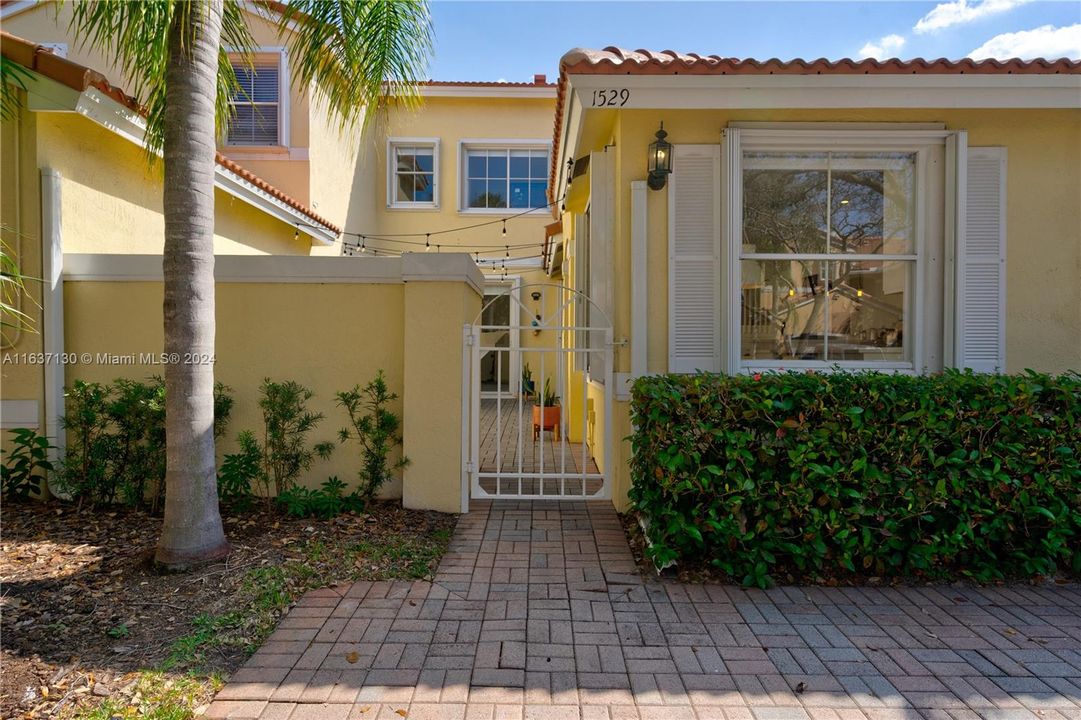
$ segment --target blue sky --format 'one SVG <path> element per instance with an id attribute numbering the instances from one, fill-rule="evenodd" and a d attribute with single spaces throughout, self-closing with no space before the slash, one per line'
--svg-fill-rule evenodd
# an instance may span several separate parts
<path id="1" fill-rule="evenodd" d="M 507 0 L 492 1 L 434 0 L 431 5 L 436 36 L 436 53 L 429 75 L 437 80 L 490 80 L 531 81 L 533 73 L 546 73 L 551 80 L 557 76 L 559 57 L 570 48 L 616 46 L 758 58 L 879 57 L 924 58 L 978 56 L 1001 57 L 1081 57 L 1081 2 L 1020 0 L 944 0 L 940 2 L 775 2 L 764 0 L 749 2 L 684 2 L 611 0 L 598 2 Z"/>

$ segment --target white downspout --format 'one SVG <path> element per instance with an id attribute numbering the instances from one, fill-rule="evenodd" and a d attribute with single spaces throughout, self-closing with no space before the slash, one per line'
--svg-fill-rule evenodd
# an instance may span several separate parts
<path id="1" fill-rule="evenodd" d="M 43 350 L 50 362 L 44 363 L 44 422 L 45 434 L 56 448 L 51 459 L 55 464 L 62 456 L 66 443 L 65 432 L 59 421 L 64 409 L 65 365 L 60 360 L 64 353 L 63 284 L 63 258 L 61 204 L 61 174 L 52 168 L 42 168 L 41 173 L 42 250 Z"/>

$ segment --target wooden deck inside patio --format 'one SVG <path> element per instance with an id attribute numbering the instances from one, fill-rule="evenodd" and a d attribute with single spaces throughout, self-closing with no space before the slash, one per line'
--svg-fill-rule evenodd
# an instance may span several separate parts
<path id="1" fill-rule="evenodd" d="M 512 476 L 500 478 L 480 477 L 480 485 L 488 493 L 494 495 L 520 495 L 588 497 L 599 493 L 603 482 L 598 478 L 581 478 L 583 474 L 601 474 L 588 446 L 562 438 L 557 442 L 553 431 L 542 432 L 539 441 L 533 441 L 532 412 L 532 401 L 505 396 L 501 401 L 491 398 L 481 398 L 480 427 L 480 473 L 502 472 Z M 517 473 L 528 474 L 544 473 L 542 478 L 520 477 Z M 521 420 L 521 465 L 519 468 L 519 420 Z"/>

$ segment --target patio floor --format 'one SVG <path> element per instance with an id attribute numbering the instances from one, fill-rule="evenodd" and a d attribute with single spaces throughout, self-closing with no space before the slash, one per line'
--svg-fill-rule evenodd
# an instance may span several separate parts
<path id="1" fill-rule="evenodd" d="M 206 717 L 293 720 L 439 719 L 716 720 L 1065 720 L 1081 720 L 1081 588 L 1016 586 L 976 589 L 960 586 L 869 588 L 784 587 L 765 591 L 640 579 L 610 502 L 474 502 L 471 513 L 462 516 L 434 582 L 366 582 L 308 593 L 280 623 L 273 636 L 228 683 L 207 710 Z"/>
<path id="2" fill-rule="evenodd" d="M 594 495 L 602 489 L 601 479 L 586 479 L 583 494 L 583 480 L 571 475 L 586 473 L 599 474 L 599 470 L 587 446 L 564 439 L 557 441 L 551 431 L 542 432 L 538 441 L 532 441 L 532 404 L 512 398 L 499 402 L 492 398 L 482 398 L 481 402 L 480 427 L 480 473 L 563 473 L 564 478 L 505 478 L 481 477 L 479 481 L 482 488 L 490 494 L 514 494 L 568 496 Z M 521 443 L 521 467 L 518 466 L 519 439 Z M 521 437 L 519 438 L 519 417 L 521 417 Z"/>

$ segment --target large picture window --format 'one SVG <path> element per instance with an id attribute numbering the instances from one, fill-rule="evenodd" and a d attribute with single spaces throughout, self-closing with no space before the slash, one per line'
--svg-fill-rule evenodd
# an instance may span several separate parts
<path id="1" fill-rule="evenodd" d="M 463 149 L 463 185 L 462 210 L 512 209 L 544 208 L 547 204 L 546 194 L 549 165 L 549 155 L 547 147 L 514 146 L 508 147 L 497 147 L 466 145 Z"/>
<path id="2" fill-rule="evenodd" d="M 740 350 L 741 364 L 764 367 L 814 365 L 913 367 L 911 341 L 917 273 L 917 154 L 913 152 L 827 151 L 766 151 L 742 152 L 742 236 L 739 254 Z"/>

